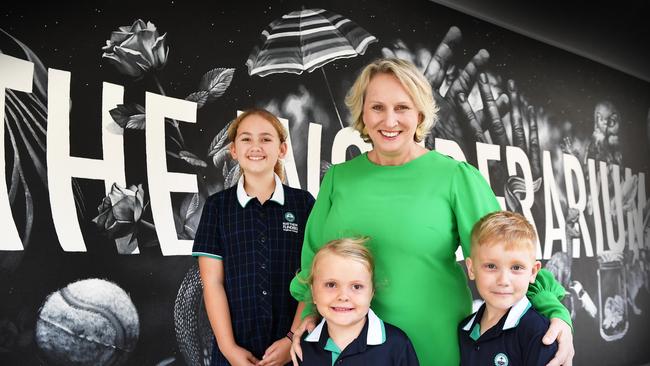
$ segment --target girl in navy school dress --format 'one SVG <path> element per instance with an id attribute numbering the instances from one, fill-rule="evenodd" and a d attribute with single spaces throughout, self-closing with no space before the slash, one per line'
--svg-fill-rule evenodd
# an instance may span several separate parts
<path id="1" fill-rule="evenodd" d="M 231 156 L 238 161 L 242 174 L 237 185 L 212 195 L 206 201 L 193 246 L 193 253 L 198 259 L 206 309 L 216 341 L 212 354 L 211 365 L 281 366 L 290 362 L 291 339 L 300 322 L 298 304 L 290 295 L 289 283 L 300 266 L 300 256 L 305 224 L 314 202 L 312 194 L 282 184 L 283 169 L 280 161 L 287 153 L 287 133 L 277 117 L 264 109 L 250 109 L 239 115 L 228 128 Z"/>

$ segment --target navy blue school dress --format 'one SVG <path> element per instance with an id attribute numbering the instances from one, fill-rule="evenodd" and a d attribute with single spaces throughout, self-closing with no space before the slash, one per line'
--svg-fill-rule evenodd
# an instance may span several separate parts
<path id="1" fill-rule="evenodd" d="M 192 256 L 205 256 L 224 261 L 224 282 L 235 340 L 238 345 L 248 350 L 259 360 L 271 344 L 287 335 L 294 318 L 297 302 L 290 295 L 289 284 L 300 267 L 300 258 L 305 225 L 314 202 L 311 193 L 284 185 L 275 175 L 275 190 L 271 198 L 262 204 L 256 199 L 245 194 L 243 175 L 236 186 L 214 194 L 206 200 L 195 238 L 192 252 Z M 225 366 L 229 365 L 215 343 L 211 365 Z"/>

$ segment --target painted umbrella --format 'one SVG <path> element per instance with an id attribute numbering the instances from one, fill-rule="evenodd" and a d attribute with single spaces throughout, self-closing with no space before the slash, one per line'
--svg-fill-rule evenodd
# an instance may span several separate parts
<path id="1" fill-rule="evenodd" d="M 258 75 L 262 77 L 275 73 L 288 73 L 301 74 L 305 71 L 310 72 L 320 68 L 337 115 L 343 129 L 343 125 L 324 70 L 322 66 L 337 59 L 354 57 L 360 54 L 364 54 L 369 44 L 378 41 L 375 37 L 352 21 L 340 15 L 324 9 L 305 9 L 286 14 L 270 23 L 261 34 L 260 44 L 253 48 L 246 63 L 250 75 Z"/>

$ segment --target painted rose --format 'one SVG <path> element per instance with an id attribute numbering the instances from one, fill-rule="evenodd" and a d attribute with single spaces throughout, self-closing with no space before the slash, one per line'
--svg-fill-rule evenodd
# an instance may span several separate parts
<path id="1" fill-rule="evenodd" d="M 110 40 L 106 40 L 106 45 L 102 48 L 104 52 L 102 57 L 109 59 L 117 68 L 122 73 L 134 77 L 140 77 L 152 69 L 160 69 L 166 64 L 169 49 L 165 44 L 166 33 L 160 36 L 154 24 L 150 22 L 145 23 L 142 19 L 138 19 L 130 26 L 121 26 L 118 31 L 111 32 Z"/>
<path id="2" fill-rule="evenodd" d="M 137 186 L 133 185 L 128 188 L 124 188 L 114 183 L 108 196 L 106 196 L 98 207 L 99 215 L 92 220 L 98 227 L 104 230 L 108 234 L 110 238 L 115 239 L 118 245 L 118 252 L 123 253 L 131 253 L 137 246 L 137 225 L 140 220 L 143 211 L 144 193 L 141 185 Z"/>

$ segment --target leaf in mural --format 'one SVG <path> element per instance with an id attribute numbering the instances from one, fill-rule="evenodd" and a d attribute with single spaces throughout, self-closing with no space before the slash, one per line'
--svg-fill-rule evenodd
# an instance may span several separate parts
<path id="1" fill-rule="evenodd" d="M 237 184 L 237 182 L 240 176 L 240 168 L 239 164 L 236 163 L 224 177 L 224 188 L 229 188 Z"/>
<path id="2" fill-rule="evenodd" d="M 206 91 L 202 90 L 203 91 L 198 91 L 191 94 L 186 97 L 185 99 L 189 101 L 196 102 L 197 104 L 197 108 L 199 109 L 203 107 L 206 103 L 208 101 L 209 93 L 210 92 Z"/>
<path id="3" fill-rule="evenodd" d="M 199 208 L 199 197 L 198 193 L 196 193 L 191 195 L 186 208 L 185 219 L 187 220 L 197 212 Z"/>
<path id="4" fill-rule="evenodd" d="M 222 175 L 224 178 L 227 177 L 229 170 L 230 170 L 228 166 L 228 162 L 227 161 L 223 163 L 222 170 Z"/>
<path id="5" fill-rule="evenodd" d="M 18 230 L 22 231 L 21 236 L 25 248 L 29 245 L 34 221 L 35 209 L 35 201 L 31 190 L 39 185 L 26 171 L 35 172 L 38 176 L 43 187 L 47 188 L 47 175 L 45 165 L 45 148 L 47 117 L 47 87 L 47 73 L 45 67 L 36 54 L 28 47 L 5 31 L 0 28 L 0 44 L 6 45 L 15 44 L 20 50 L 9 47 L 17 58 L 26 59 L 34 64 L 34 90 L 30 93 L 20 92 L 9 89 L 6 90 L 6 99 L 4 123 L 7 133 L 6 139 L 9 143 L 7 149 L 9 153 L 5 162 L 8 166 L 6 171 L 11 173 L 8 190 L 8 195 L 12 208 L 18 209 L 22 217 L 15 218 Z M 6 261 L 0 261 L 0 272 L 17 262 L 10 260 L 11 264 Z M 0 53 L 4 57 L 3 51 L 8 51 L 4 48 Z"/>
<path id="6" fill-rule="evenodd" d="M 227 131 L 232 122 L 229 122 L 213 139 L 208 149 L 208 157 L 212 157 L 214 166 L 216 167 L 220 167 L 222 162 L 228 157 L 229 151 L 229 144 L 228 140 Z"/>
<path id="7" fill-rule="evenodd" d="M 128 104 L 118 104 L 117 107 L 109 111 L 114 121 L 121 127 L 125 129 L 134 129 L 143 130 L 145 127 L 145 110 L 143 106 L 135 103 L 130 103 Z"/>
<path id="8" fill-rule="evenodd" d="M 177 226 L 180 230 L 178 231 L 183 239 L 194 239 L 194 238 L 201 214 L 201 208 L 203 200 L 199 194 L 195 193 L 196 194 L 188 194 L 181 203 L 179 215 L 175 215 L 176 219 L 179 221 Z"/>
<path id="9" fill-rule="evenodd" d="M 225 148 L 226 149 L 223 149 L 217 153 L 212 157 L 213 163 L 215 167 L 219 167 L 223 162 L 230 158 L 230 153 L 229 149 Z"/>
<path id="10" fill-rule="evenodd" d="M 196 166 L 204 168 L 207 167 L 207 163 L 206 163 L 195 155 L 187 151 L 180 151 L 179 154 L 180 159 L 181 159 L 193 166 Z"/>
<path id="11" fill-rule="evenodd" d="M 216 68 L 204 74 L 199 85 L 199 90 L 205 91 L 209 91 L 208 102 L 211 102 L 223 95 L 231 83 L 235 69 L 233 68 Z"/>

